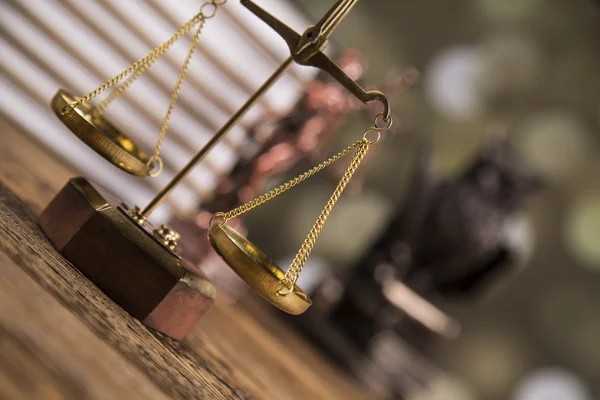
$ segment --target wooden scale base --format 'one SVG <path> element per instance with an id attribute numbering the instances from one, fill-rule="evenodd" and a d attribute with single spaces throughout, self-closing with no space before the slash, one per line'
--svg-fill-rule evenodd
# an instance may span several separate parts
<path id="1" fill-rule="evenodd" d="M 185 261 L 177 256 L 154 236 L 132 218 L 124 208 L 112 205 L 85 178 L 72 178 L 49 204 L 39 217 L 39 224 L 57 250 L 88 278 L 125 310 L 149 327 L 178 340 L 184 338 L 214 301 L 216 290 L 211 282 L 185 266 Z"/>

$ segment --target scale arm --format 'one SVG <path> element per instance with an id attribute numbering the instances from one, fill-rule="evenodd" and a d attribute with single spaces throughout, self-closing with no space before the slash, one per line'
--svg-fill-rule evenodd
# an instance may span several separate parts
<path id="1" fill-rule="evenodd" d="M 334 6 L 324 15 L 318 23 L 314 25 L 314 29 L 321 35 L 325 37 L 329 37 L 349 12 L 356 4 L 359 0 L 338 0 Z"/>
<path id="2" fill-rule="evenodd" d="M 293 54 L 301 39 L 301 35 L 259 6 L 251 0 L 241 0 L 241 4 L 254 14 L 273 29 L 284 39 L 292 54 Z"/>
<path id="3" fill-rule="evenodd" d="M 376 100 L 382 103 L 384 108 L 383 115 L 385 121 L 389 121 L 391 117 L 391 111 L 389 101 L 381 91 L 366 91 L 357 83 L 347 76 L 345 72 L 321 51 L 327 44 L 327 39 L 357 2 L 359 0 L 338 0 L 325 16 L 315 25 L 311 26 L 301 35 L 259 6 L 251 0 L 241 0 L 241 4 L 271 27 L 286 41 L 295 62 L 301 65 L 316 67 L 328 73 L 361 101 L 366 104 Z"/>
<path id="4" fill-rule="evenodd" d="M 320 69 L 326 72 L 341 84 L 361 101 L 365 104 L 367 104 L 375 100 L 381 102 L 384 108 L 383 115 L 385 120 L 389 121 L 391 114 L 391 110 L 388 98 L 382 92 L 374 90 L 370 91 L 366 91 L 356 82 L 349 77 L 341 68 L 322 52 L 319 52 L 314 55 L 304 62 L 303 65 L 312 66 Z"/>

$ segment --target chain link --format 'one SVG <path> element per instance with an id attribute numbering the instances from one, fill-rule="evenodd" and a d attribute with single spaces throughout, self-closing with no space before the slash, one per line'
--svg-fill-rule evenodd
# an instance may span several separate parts
<path id="1" fill-rule="evenodd" d="M 203 3 L 200 9 L 200 13 L 202 14 L 205 19 L 209 19 L 215 17 L 218 6 L 217 2 L 213 1 Z M 210 12 L 205 11 L 208 9 Z"/>

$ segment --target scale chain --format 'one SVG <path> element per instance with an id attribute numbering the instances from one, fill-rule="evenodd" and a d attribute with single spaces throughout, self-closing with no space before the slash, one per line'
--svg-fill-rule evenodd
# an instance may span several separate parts
<path id="1" fill-rule="evenodd" d="M 153 154 L 149 161 L 150 165 L 154 161 L 158 161 L 160 166 L 162 163 L 159 156 L 162 142 L 167 131 L 171 115 L 178 97 L 181 86 L 186 76 L 191 59 L 199 41 L 200 35 L 204 26 L 205 19 L 202 19 L 193 38 L 185 60 L 180 71 L 180 75 L 179 76 L 172 94 L 171 100 L 168 108 L 162 123 L 161 130 L 154 149 Z"/>
<path id="2" fill-rule="evenodd" d="M 361 139 L 347 148 L 318 165 L 293 179 L 268 192 L 226 213 L 216 213 L 215 216 L 223 218 L 224 223 L 245 213 L 269 201 L 306 180 L 328 166 L 354 150 L 363 144 L 363 140 Z"/>
<path id="3" fill-rule="evenodd" d="M 328 217 L 333 208 L 370 148 L 371 142 L 364 138 L 359 141 L 355 154 L 338 185 L 321 213 L 298 252 L 285 275 L 283 281 L 287 286 L 286 291 L 279 291 L 278 295 L 286 295 L 291 293 L 298 279 L 304 265 L 309 256 L 312 251 Z"/>
<path id="4" fill-rule="evenodd" d="M 158 58 L 164 54 L 170 47 L 174 43 L 204 18 L 202 13 L 198 13 L 176 32 L 172 37 L 149 53 L 149 54 L 135 62 L 119 74 L 105 82 L 101 85 L 76 101 L 71 103 L 65 107 L 64 113 L 80 105 L 88 102 L 95 97 L 121 80 L 126 76 L 148 64 L 154 58 Z"/>
<path id="5" fill-rule="evenodd" d="M 149 68 L 163 53 L 153 52 L 149 54 L 150 57 L 145 64 L 141 65 L 124 83 L 120 85 L 105 99 L 95 108 L 94 112 L 98 114 L 104 111 L 110 102 L 120 95 L 124 91 L 140 76 L 146 72 Z M 202 18 L 199 25 L 198 30 L 195 35 L 186 60 L 189 64 L 189 61 L 198 41 L 199 32 L 204 25 L 206 19 Z M 183 80 L 180 74 L 180 80 Z"/>

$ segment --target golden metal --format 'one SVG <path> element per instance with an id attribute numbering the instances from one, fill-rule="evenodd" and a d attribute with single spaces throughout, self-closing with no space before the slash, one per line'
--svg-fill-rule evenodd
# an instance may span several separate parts
<path id="1" fill-rule="evenodd" d="M 250 42 L 264 53 L 269 60 L 276 63 L 280 61 L 280 55 L 270 44 L 265 41 L 260 32 L 258 32 L 244 22 L 245 17 L 224 7 L 223 12 L 228 18 Z M 294 79 L 299 85 L 303 86 L 308 83 L 309 79 L 305 76 L 301 76 L 298 72 L 293 69 L 290 70 L 288 75 Z M 265 102 L 266 108 L 271 108 L 267 102 Z M 252 93 L 251 89 L 248 93 Z"/>
<path id="2" fill-rule="evenodd" d="M 199 43 L 198 49 L 212 66 L 218 70 L 247 96 L 251 95 L 254 91 L 254 87 L 249 82 L 246 77 L 230 64 L 224 61 L 215 50 Z M 192 79 L 190 83 L 203 94 L 217 107 L 227 115 L 233 114 L 235 110 L 227 101 L 223 101 L 224 98 L 221 93 L 197 80 Z M 177 26 L 179 23 L 173 14 L 168 12 L 170 4 L 161 0 L 152 0 L 146 3 L 156 12 L 162 16 L 169 25 Z M 272 109 L 272 104 L 267 98 L 261 98 L 258 103 L 267 109 Z M 231 11 L 226 7 L 222 7 L 222 13 L 230 17 Z M 242 33 L 249 41 L 253 42 L 254 38 L 241 29 Z M 137 36 L 148 36 L 143 32 L 137 31 Z M 107 5 L 110 9 L 118 10 L 118 7 Z M 279 62 L 281 57 L 277 57 L 274 61 Z"/>
<path id="3" fill-rule="evenodd" d="M 287 43 L 291 54 L 267 80 L 223 126 L 209 141 L 143 210 L 136 209 L 127 215 L 139 225 L 145 225 L 147 217 L 172 191 L 290 66 L 294 61 L 302 65 L 314 66 L 327 72 L 365 103 L 376 100 L 382 103 L 385 110 L 375 118 L 374 126 L 366 130 L 361 139 L 336 155 L 301 175 L 273 190 L 227 213 L 216 213 L 211 222 L 208 234 L 210 243 L 222 258 L 263 297 L 281 309 L 292 314 L 301 314 L 312 304 L 309 298 L 296 284 L 302 269 L 316 242 L 331 211 L 371 146 L 380 140 L 380 132 L 389 129 L 392 123 L 390 105 L 383 93 L 375 91 L 366 92 L 322 52 L 331 34 L 358 0 L 339 0 L 321 20 L 300 35 L 249 0 L 242 0 L 242 4 L 278 32 Z M 286 274 L 245 238 L 227 225 L 227 221 L 248 211 L 266 202 L 292 188 L 351 152 L 355 153 L 342 178 L 298 252 Z M 214 0 L 202 6 L 200 13 L 191 20 L 167 42 L 117 76 L 82 98 L 67 100 L 58 113 L 63 116 L 74 113 L 88 101 L 129 74 L 134 74 L 110 96 L 108 101 L 121 92 L 135 79 L 179 37 L 196 24 L 200 23 L 183 67 L 164 121 L 154 154 L 149 160 L 159 161 L 158 152 L 172 109 L 205 18 L 214 16 L 218 5 L 223 4 L 226 0 Z M 153 238 L 173 253 L 179 235 L 164 226 L 153 232 Z M 377 120 L 381 117 L 387 126 L 379 126 Z M 209 10 L 204 18 L 201 10 Z M 85 112 L 93 112 L 88 106 Z M 217 217 L 222 217 L 222 221 L 217 221 Z"/>
<path id="4" fill-rule="evenodd" d="M 163 243 L 167 248 L 173 252 L 175 252 L 177 248 L 179 239 L 180 239 L 180 234 L 175 231 L 167 225 L 161 225 L 161 227 L 157 229 L 153 230 L 153 235 Z"/>
<path id="5" fill-rule="evenodd" d="M 361 139 L 360 144 L 351 162 L 347 168 L 342 178 L 338 184 L 334 192 L 322 211 L 320 215 L 310 231 L 295 257 L 285 276 L 285 280 L 291 288 L 294 288 L 304 265 L 310 254 L 319 236 L 330 213 L 361 162 L 369 149 L 371 142 L 365 139 Z M 277 292 L 281 295 L 289 295 L 291 290 Z"/>
<path id="6" fill-rule="evenodd" d="M 328 73 L 361 101 L 366 104 L 372 101 L 380 101 L 384 107 L 383 117 L 386 122 L 392 117 L 389 102 L 382 92 L 374 90 L 366 91 L 352 79 L 346 75 L 340 67 L 321 51 L 326 47 L 329 37 L 341 22 L 358 0 L 339 0 L 318 23 L 310 27 L 301 35 L 254 3 L 250 0 L 242 0 L 242 4 L 280 34 L 287 44 L 295 62 L 301 65 L 316 67 Z"/>
<path id="7" fill-rule="evenodd" d="M 129 173 L 138 176 L 146 176 L 150 171 L 150 158 L 129 139 L 100 114 L 94 113 L 94 108 L 84 103 L 77 104 L 77 98 L 61 88 L 51 100 L 51 106 L 58 117 L 73 133 L 108 161 Z"/>
<path id="8" fill-rule="evenodd" d="M 167 131 L 171 115 L 178 97 L 181 86 L 187 74 L 188 67 L 195 49 L 199 41 L 200 35 L 204 26 L 204 20 L 209 17 L 205 16 L 198 26 L 197 30 L 193 37 L 189 50 L 182 66 L 179 76 L 172 94 L 171 100 L 161 126 L 161 129 L 155 147 L 152 158 L 155 160 L 160 160 L 160 149 L 165 135 Z M 210 17 L 212 17 L 216 11 L 216 5 L 215 8 Z M 201 8 L 201 11 L 208 3 L 204 3 Z"/>
<path id="9" fill-rule="evenodd" d="M 224 223 L 213 221 L 209 229 L 209 241 L 215 250 L 239 276 L 243 279 L 265 299 L 285 312 L 295 315 L 301 314 L 313 304 L 310 299 L 299 287 L 294 287 L 292 293 L 286 296 L 281 296 L 276 293 L 287 288 L 284 272 L 276 265 L 270 261 L 268 257 L 232 228 Z"/>
<path id="10" fill-rule="evenodd" d="M 226 213 L 218 213 L 214 215 L 217 217 L 221 216 L 226 222 L 231 219 L 235 218 L 269 201 L 288 190 L 303 182 L 314 175 L 351 152 L 356 150 L 360 146 L 364 145 L 363 140 L 359 140 L 340 152 L 293 179 L 266 193 L 230 211 Z"/>
<path id="11" fill-rule="evenodd" d="M 378 119 L 384 114 L 380 114 L 375 118 L 374 126 L 366 130 L 361 139 L 339 153 L 306 172 L 274 189 L 226 213 L 216 213 L 211 220 L 208 236 L 211 244 L 220 257 L 243 279 L 247 282 L 263 297 L 274 305 L 287 312 L 297 314 L 297 306 L 305 306 L 301 312 L 305 311 L 310 305 L 310 299 L 299 297 L 298 293 L 304 293 L 296 284 L 303 267 L 311 252 L 330 213 L 371 146 L 380 140 L 380 132 L 389 129 L 392 124 L 391 120 L 384 126 L 378 126 Z M 228 221 L 267 202 L 299 184 L 354 150 L 354 155 L 343 176 L 298 252 L 286 274 L 251 243 L 226 224 Z M 370 137 L 372 132 L 376 133 L 375 137 Z"/>
<path id="12" fill-rule="evenodd" d="M 141 215 L 141 209 L 137 206 L 131 207 L 133 208 L 128 209 L 128 213 L 133 220 L 137 223 L 142 226 L 146 223 L 147 219 Z"/>
<path id="13" fill-rule="evenodd" d="M 181 260 L 181 256 L 178 250 L 178 243 L 180 238 L 180 234 L 167 225 L 161 225 L 159 228 L 155 228 L 153 224 L 140 215 L 140 208 L 136 206 L 130 208 L 127 204 L 123 203 L 116 208 L 128 217 L 131 221 L 138 225 L 141 230 L 143 230 L 158 243 L 167 250 L 174 257 Z"/>
<path id="14" fill-rule="evenodd" d="M 290 57 L 283 62 L 280 66 L 263 84 L 240 108 L 205 145 L 178 173 L 141 212 L 141 216 L 147 218 L 152 211 L 156 208 L 189 173 L 208 153 L 223 137 L 246 113 L 256 102 L 277 80 L 289 67 L 294 60 Z"/>
<path id="15" fill-rule="evenodd" d="M 391 121 L 389 102 L 382 93 L 374 91 L 365 92 L 334 63 L 325 56 L 321 51 L 327 44 L 328 38 L 358 0 L 339 0 L 317 24 L 309 27 L 302 36 L 293 30 L 250 0 L 240 0 L 243 5 L 279 33 L 289 46 L 291 54 L 267 80 L 192 159 L 183 168 L 140 213 L 146 219 L 152 211 L 165 200 L 165 199 L 173 190 L 206 155 L 258 100 L 266 91 L 287 69 L 294 61 L 303 65 L 310 65 L 310 60 L 314 57 L 323 55 L 335 68 L 327 66 L 336 73 L 334 77 L 347 87 L 352 86 L 355 94 L 365 103 L 375 100 L 380 100 L 384 106 L 383 116 L 385 121 Z"/>
<path id="16" fill-rule="evenodd" d="M 260 294 L 274 305 L 291 314 L 301 314 L 311 305 L 310 299 L 296 285 L 301 270 L 312 250 L 328 216 L 372 144 L 380 140 L 380 132 L 389 129 L 392 123 L 390 105 L 383 93 L 376 91 L 366 92 L 322 52 L 326 45 L 330 35 L 358 0 L 339 0 L 323 18 L 300 35 L 250 0 L 242 0 L 242 4 L 280 34 L 288 45 L 291 55 L 210 140 L 145 208 L 136 217 L 144 221 L 149 215 L 172 191 L 221 139 L 229 130 L 282 74 L 294 61 L 302 65 L 315 66 L 327 72 L 365 103 L 375 100 L 382 102 L 384 111 L 375 118 L 374 126 L 366 130 L 361 139 L 333 157 L 283 185 L 227 213 L 216 213 L 211 222 L 208 233 L 209 241 L 219 256 Z M 350 152 L 355 151 L 354 156 L 340 182 L 304 242 L 286 274 L 245 238 L 226 224 L 228 220 L 244 213 L 264 203 L 290 189 Z M 388 126 L 379 127 L 378 120 L 381 116 Z M 223 221 L 217 222 L 215 217 L 222 217 Z M 377 133 L 373 138 L 372 132 Z"/>
<path id="17" fill-rule="evenodd" d="M 65 104 L 61 110 L 54 110 L 71 131 L 97 152 L 116 166 L 134 175 L 155 177 L 161 173 L 164 164 L 160 156 L 160 148 L 168 127 L 169 121 L 190 62 L 206 20 L 214 17 L 219 7 L 228 0 L 210 0 L 202 4 L 198 13 L 184 25 L 168 40 L 156 48 L 147 55 L 130 66 L 122 72 L 81 98 L 73 98 Z M 181 68 L 179 77 L 175 85 L 169 105 L 161 126 L 161 129 L 151 158 L 144 155 L 145 166 L 140 166 L 142 153 L 129 137 L 115 129 L 101 114 L 111 101 L 121 94 L 159 58 L 170 48 L 172 44 L 198 24 L 198 26 L 185 59 Z M 128 79 L 120 85 L 104 100 L 96 108 L 85 104 L 129 75 Z M 82 118 L 77 118 L 77 123 L 73 123 L 69 117 L 74 115 L 73 110 Z M 57 104 L 53 100 L 53 107 Z M 93 131 L 92 137 L 88 136 Z"/>

